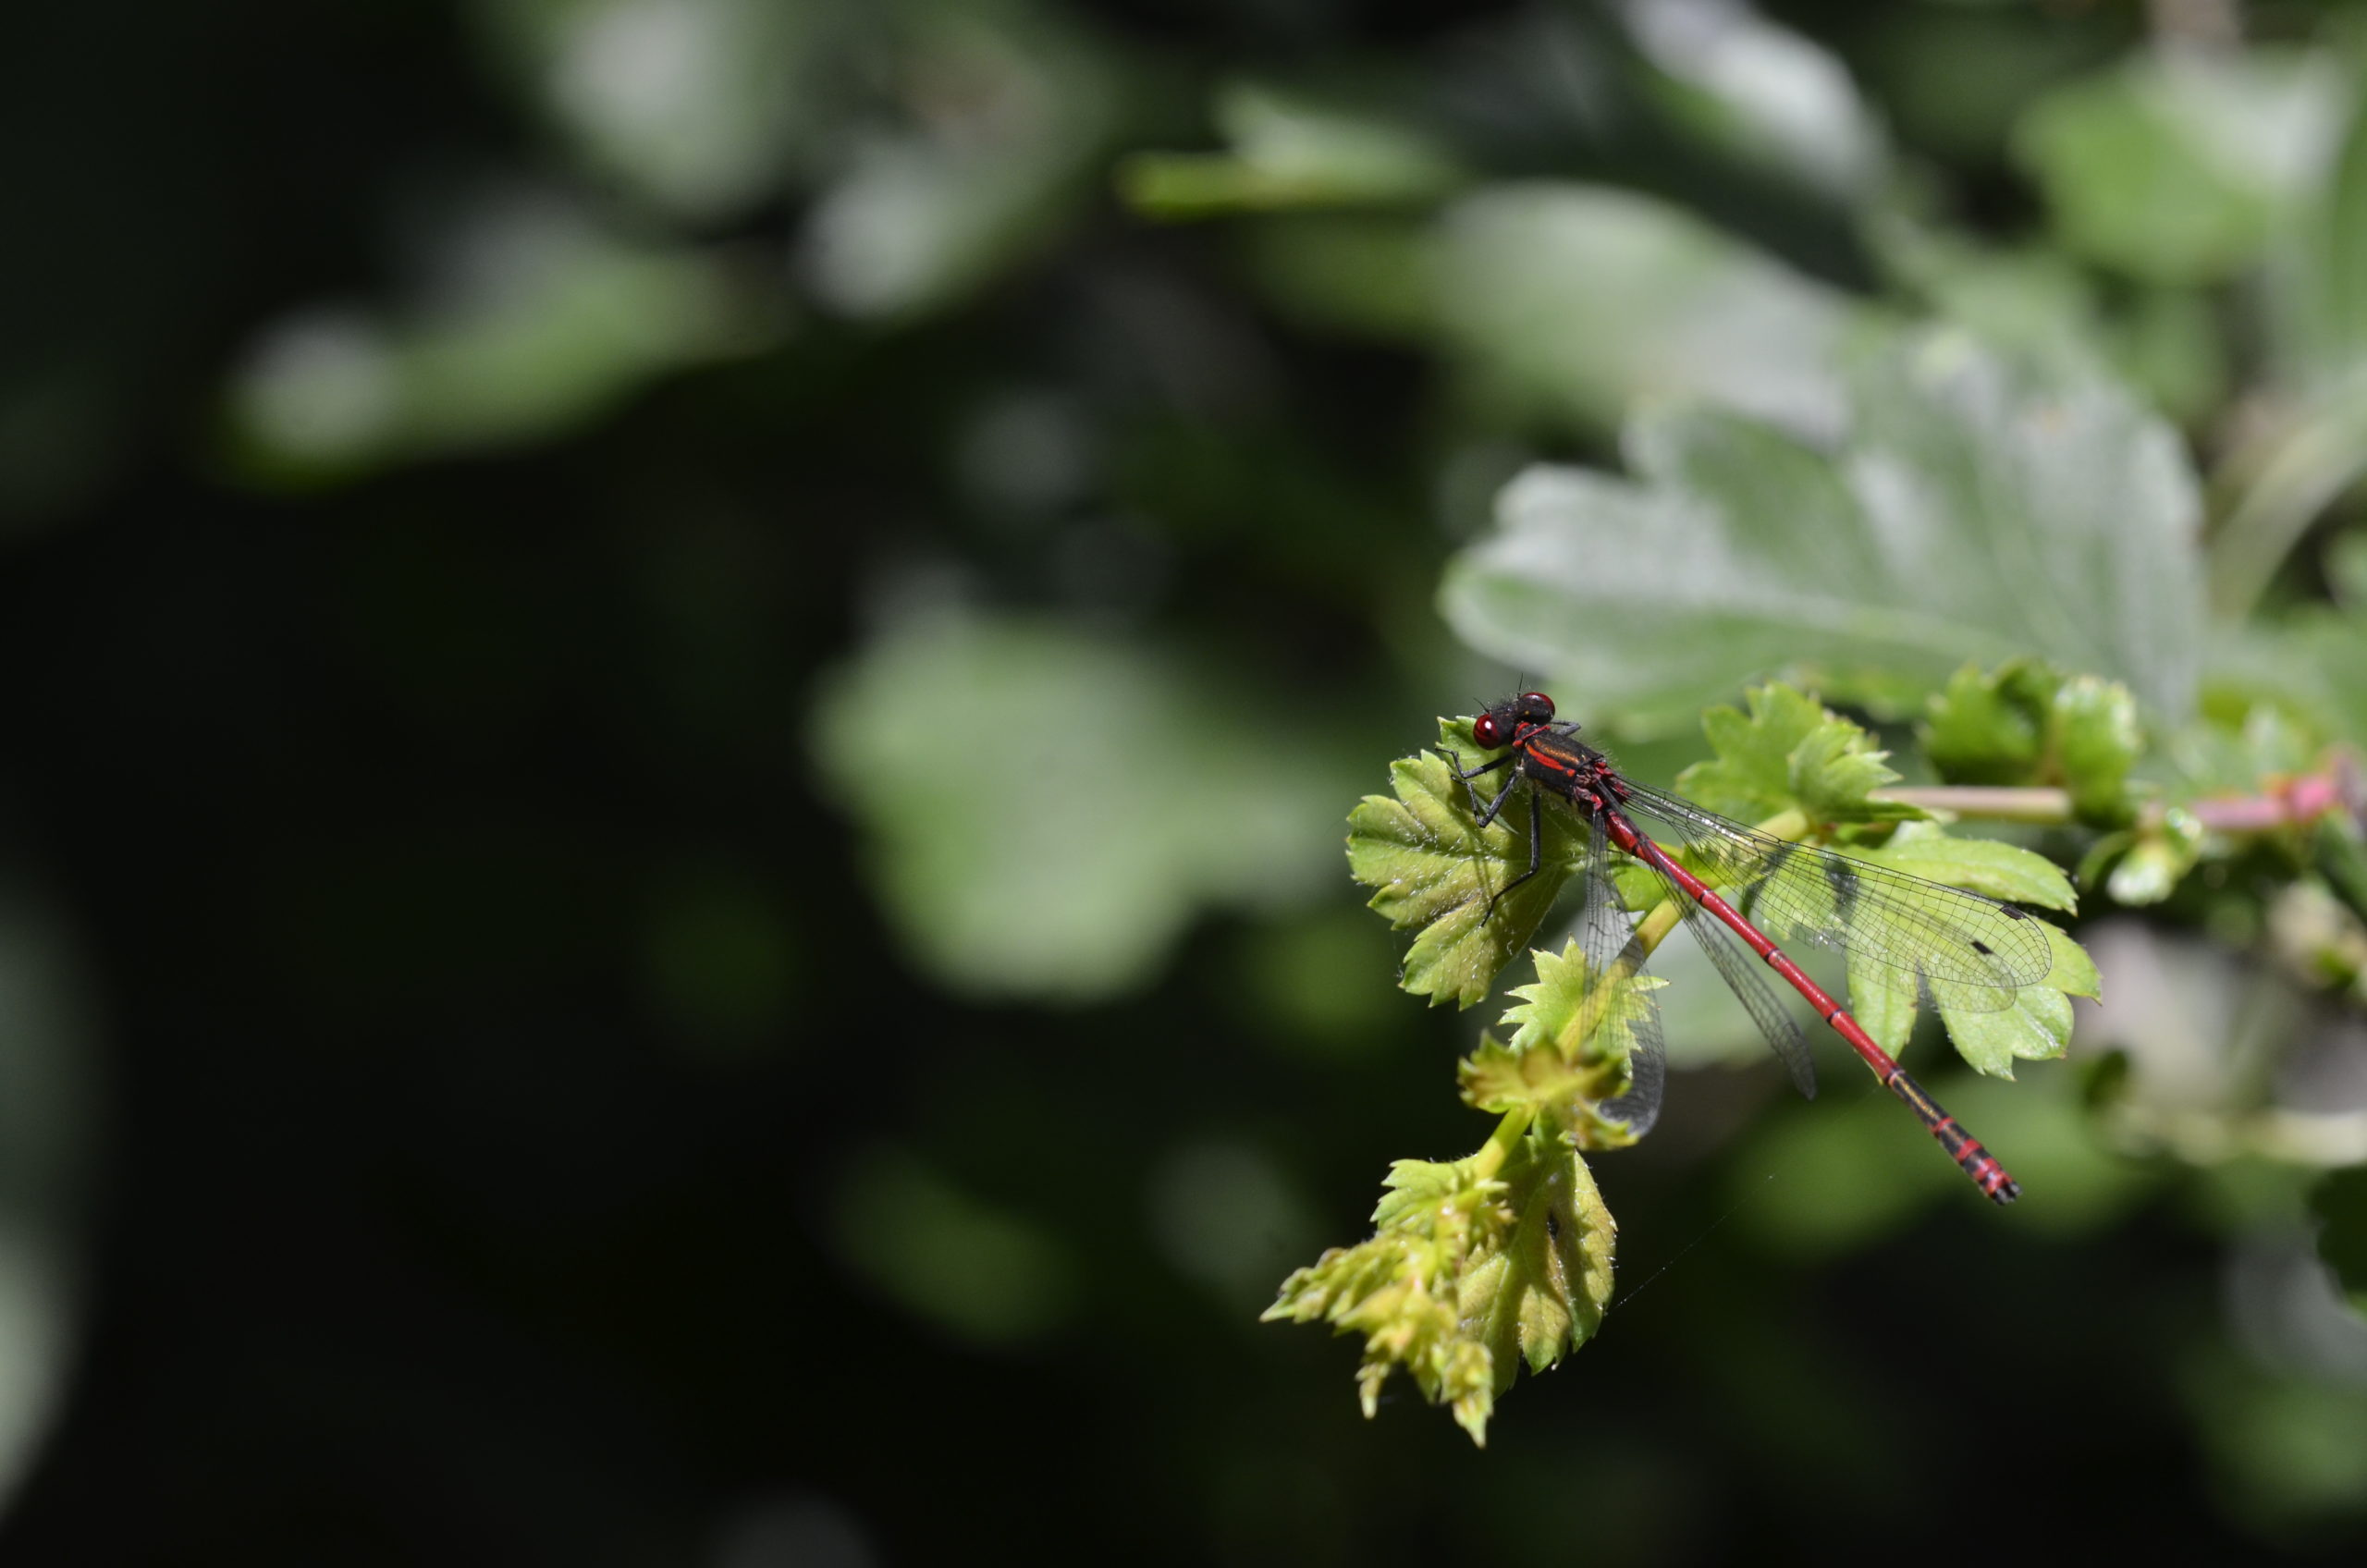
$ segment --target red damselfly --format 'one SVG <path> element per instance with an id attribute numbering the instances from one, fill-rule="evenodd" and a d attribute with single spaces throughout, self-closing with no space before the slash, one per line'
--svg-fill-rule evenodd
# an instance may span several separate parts
<path id="1" fill-rule="evenodd" d="M 1606 846 L 1649 866 L 1804 1095 L 1814 1094 L 1813 1068 L 1800 1030 L 1735 943 L 1736 939 L 1794 987 L 1912 1111 L 1983 1193 L 2001 1205 L 2015 1200 L 2020 1188 L 2002 1166 L 1922 1089 L 1846 1011 L 1786 957 L 1774 938 L 1799 937 L 1883 966 L 1943 1008 L 1981 1012 L 2012 1006 L 2017 989 L 2041 982 L 2052 970 L 2052 950 L 2042 923 L 2022 910 L 1832 851 L 1764 834 L 1625 778 L 1604 753 L 1576 740 L 1576 723 L 1556 723 L 1551 697 L 1528 692 L 1489 707 L 1473 724 L 1477 744 L 1506 754 L 1466 770 L 1456 764 L 1482 827 L 1493 821 L 1519 784 L 1531 785 L 1529 870 L 1493 895 L 1489 908 L 1542 866 L 1541 798 L 1549 792 L 1575 805 L 1588 825 L 1578 927 L 1589 975 L 1638 973 L 1642 949 L 1608 874 Z M 1640 1132 L 1657 1114 L 1664 1069 L 1657 1023 L 1648 1010 L 1637 1023 L 1631 1088 L 1602 1109 Z M 1485 802 L 1470 780 L 1510 766 L 1503 788 Z M 1663 830 L 1680 847 L 1673 853 L 1638 828 L 1638 817 Z"/>

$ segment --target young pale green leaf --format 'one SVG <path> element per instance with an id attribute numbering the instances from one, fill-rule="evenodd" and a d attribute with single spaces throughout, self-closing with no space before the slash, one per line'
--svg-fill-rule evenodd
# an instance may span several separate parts
<path id="1" fill-rule="evenodd" d="M 1499 1115 L 1516 1109 L 1539 1111 L 1577 1099 L 1601 1097 L 1605 1076 L 1601 1064 L 1568 1062 L 1553 1050 L 1517 1050 L 1484 1032 L 1478 1048 L 1458 1064 L 1457 1079 L 1463 1099 L 1476 1109 Z"/>
<path id="2" fill-rule="evenodd" d="M 2052 1060 L 2067 1046 L 2072 1019 L 2067 995 L 2096 996 L 2098 980 L 2093 963 L 2060 927 L 2040 921 L 2054 960 L 2045 978 L 2017 992 L 2009 1008 L 1980 1011 L 1955 1004 L 1966 996 L 1961 990 L 1939 986 L 1938 1010 L 1958 1053 L 1980 1071 L 2010 1077 L 2013 1060 Z M 1883 847 L 1853 850 L 1855 856 L 1939 883 L 2013 901 L 2065 910 L 2075 908 L 2076 893 L 2059 868 L 2032 851 L 1994 841 L 1949 838 L 1934 824 L 1908 824 Z M 1906 1047 L 1920 1001 L 1915 979 L 1888 965 L 1853 955 L 1849 967 L 1849 1010 L 1879 1045 L 1895 1054 Z"/>
<path id="3" fill-rule="evenodd" d="M 1518 1051 L 1485 1035 L 1478 1047 L 1458 1064 L 1458 1082 L 1463 1099 L 1474 1108 L 1498 1114 L 1521 1109 L 1566 1131 L 1579 1146 L 1595 1150 L 1628 1146 L 1637 1140 L 1627 1123 L 1600 1115 L 1600 1103 L 1624 1091 L 1625 1084 L 1611 1082 L 1618 1073 L 1610 1064 L 1568 1063 L 1551 1047 Z"/>
<path id="4" fill-rule="evenodd" d="M 1748 714 L 1726 705 L 1711 709 L 1701 720 L 1716 758 L 1689 766 L 1678 778 L 1679 790 L 1703 805 L 1747 821 L 1762 820 L 1796 810 L 1816 824 L 1907 820 L 1923 815 L 1917 807 L 1867 799 L 1868 792 L 1898 780 L 1862 728 L 1826 710 L 1817 700 L 1785 685 L 1768 685 L 1747 692 Z"/>
<path id="5" fill-rule="evenodd" d="M 1570 873 L 1576 847 L 1560 813 L 1546 813 L 1541 870 L 1490 908 L 1490 899 L 1525 873 L 1528 864 L 1527 813 L 1509 808 L 1485 829 L 1478 827 L 1466 787 L 1440 755 L 1429 753 L 1392 765 L 1393 797 L 1368 796 L 1351 813 L 1348 851 L 1353 876 L 1378 890 L 1368 903 L 1399 928 L 1421 927 L 1406 957 L 1400 986 L 1411 993 L 1466 1007 L 1485 998 L 1494 978 L 1536 931 Z M 1485 755 L 1471 740 L 1467 722 L 1441 721 L 1441 749 L 1474 760 Z"/>
<path id="6" fill-rule="evenodd" d="M 1534 1124 L 1501 1171 L 1514 1221 L 1465 1271 L 1458 1292 L 1457 1306 L 1466 1330 L 1488 1348 L 1499 1394 L 1511 1385 L 1515 1366 L 1524 1360 L 1533 1373 L 1542 1372 L 1593 1335 L 1610 1301 L 1616 1228 L 1584 1161 L 1566 1135 Z M 1484 1441 L 1484 1427 L 1472 1430 L 1475 1441 Z"/>
<path id="7" fill-rule="evenodd" d="M 1538 981 L 1512 991 L 1521 1001 L 1502 1014 L 1502 1023 L 1517 1031 L 1511 1045 L 1518 1052 L 1548 1047 L 1572 1062 L 1624 1063 L 1637 1044 L 1636 1031 L 1655 1014 L 1651 995 L 1662 983 L 1646 974 L 1619 974 L 1616 964 L 1603 974 L 1591 973 L 1579 943 L 1573 938 L 1560 954 L 1536 952 Z"/>
<path id="8" fill-rule="evenodd" d="M 1848 433 L 1835 452 L 1802 444 L 1770 427 L 1699 406 L 1640 405 L 1625 434 L 1630 480 L 1566 468 L 1533 467 L 1501 493 L 1494 531 L 1457 556 L 1441 586 L 1442 613 L 1470 646 L 1584 689 L 1594 716 L 1665 728 L 1730 690 L 1738 672 L 1811 671 L 1824 691 L 1890 713 L 1910 711 L 1968 659 L 1990 665 L 2030 655 L 2125 681 L 2152 706 L 2175 721 L 2191 711 L 2202 629 L 2197 484 L 2177 433 L 2113 382 L 2033 372 L 1956 331 L 1907 333 L 1855 368 Z"/>
<path id="9" fill-rule="evenodd" d="M 1362 1334 L 1366 1346 L 1357 1381 L 1366 1417 L 1376 1414 L 1380 1388 L 1393 1368 L 1405 1367 L 1427 1400 L 1451 1403 L 1457 1418 L 1480 1442 L 1501 1377 L 1489 1349 L 1468 1332 L 1459 1304 L 1461 1282 L 1478 1250 L 1492 1248 L 1515 1218 L 1504 1182 L 1478 1177 L 1470 1162 L 1397 1161 L 1385 1182 L 1388 1191 L 1375 1211 L 1376 1234 L 1354 1247 L 1330 1249 L 1313 1265 L 1292 1273 L 1260 1320 L 1328 1321 L 1340 1332 Z"/>
<path id="10" fill-rule="evenodd" d="M 1510 1385 L 1522 1359 L 1539 1371 L 1593 1334 L 1610 1297 L 1614 1225 L 1573 1144 L 1559 1129 L 1532 1125 L 1508 1147 L 1493 1176 L 1482 1177 L 1478 1158 L 1448 1163 L 1398 1161 L 1374 1214 L 1375 1234 L 1356 1246 L 1329 1250 L 1313 1265 L 1291 1274 L 1261 1320 L 1323 1321 L 1366 1341 L 1357 1381 L 1365 1415 L 1374 1415 L 1380 1389 L 1392 1371 L 1403 1366 L 1429 1402 L 1450 1403 L 1458 1423 L 1481 1445 L 1495 1396 Z"/>

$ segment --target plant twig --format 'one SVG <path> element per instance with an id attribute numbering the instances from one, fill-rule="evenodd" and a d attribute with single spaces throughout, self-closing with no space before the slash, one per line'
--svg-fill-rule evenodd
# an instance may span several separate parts
<path id="1" fill-rule="evenodd" d="M 1950 786 L 1909 786 L 1870 790 L 1869 799 L 1911 805 L 1953 816 L 2046 826 L 2065 826 L 2075 820 L 2069 790 L 2044 787 Z"/>

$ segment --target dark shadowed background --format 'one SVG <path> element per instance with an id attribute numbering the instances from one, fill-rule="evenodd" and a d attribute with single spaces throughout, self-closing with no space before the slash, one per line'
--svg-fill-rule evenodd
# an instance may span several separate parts
<path id="1" fill-rule="evenodd" d="M 2308 964 L 2279 963 L 2259 867 L 2079 932 L 2139 1010 L 2107 1037 L 2204 1061 L 2142 1128 L 2090 1112 L 2102 1059 L 2028 1067 L 2010 1088 L 1923 1064 L 2021 1164 L 2032 1198 L 1991 1213 L 1846 1063 L 1802 1107 L 1699 972 L 1666 1122 L 1596 1169 L 1622 1230 L 1622 1295 L 1598 1340 L 1503 1398 L 1484 1452 L 1399 1380 L 1371 1423 L 1355 1404 L 1353 1344 L 1257 1318 L 1289 1269 L 1360 1235 L 1388 1161 L 1467 1153 L 1488 1132 L 1453 1090 L 1476 1025 L 1392 988 L 1401 945 L 1345 875 L 1345 813 L 1452 714 L 1502 692 L 1527 646 L 1479 593 L 1439 602 L 1504 484 L 1539 459 L 1620 470 L 1623 419 L 1703 398 L 1825 440 L 1848 420 L 1833 361 L 1933 323 L 2109 389 L 2231 544 L 2206 564 L 2220 622 L 2293 633 L 2101 667 L 2165 713 L 2253 737 L 2282 682 L 2310 749 L 2367 741 L 2367 554 L 2354 527 L 2367 322 L 2343 227 L 2303 276 L 2286 241 L 2367 204 L 2352 7 L 2261 4 L 1416 4 L 1409 0 L 227 0 L 31 7 L 0 51 L 8 221 L 0 302 L 0 1562 L 658 1564 L 789 1568 L 975 1561 L 1703 1562 L 1873 1556 L 2338 1558 L 2367 1541 L 2367 1330 L 2312 1252 L 2311 1191 L 2367 1154 L 2356 915 L 2324 899 Z M 1529 666 L 1659 782 L 1703 753 L 1697 714 L 1784 664 L 1764 647 L 1619 623 L 1588 662 L 1556 643 Z M 2315 1063 L 2297 1133 L 2234 1060 L 2263 1029 Z M 1865 700 L 1897 744 L 1955 652 Z M 2099 457 L 2092 512 L 2149 506 Z"/>

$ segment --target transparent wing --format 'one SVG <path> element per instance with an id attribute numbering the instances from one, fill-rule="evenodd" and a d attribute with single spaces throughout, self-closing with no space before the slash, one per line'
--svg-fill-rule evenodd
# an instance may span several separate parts
<path id="1" fill-rule="evenodd" d="M 1575 934 L 1582 946 L 1589 987 L 1642 976 L 1646 955 L 1634 921 L 1607 876 L 1609 852 L 1599 818 L 1590 823 L 1589 842 L 1581 878 L 1581 900 Z M 1633 1043 L 1628 1057 L 1632 1080 L 1626 1092 L 1597 1108 L 1602 1116 L 1625 1122 L 1636 1136 L 1643 1136 L 1658 1120 L 1665 1084 L 1665 1052 L 1656 1000 L 1649 991 L 1636 991 L 1626 998 L 1625 1024 Z"/>
<path id="2" fill-rule="evenodd" d="M 2016 989 L 2042 981 L 2054 964 L 2042 921 L 2009 905 L 1821 848 L 1772 838 L 1674 797 L 1632 785 L 1628 806 L 1675 839 L 1700 875 L 1772 939 L 1805 938 L 1896 971 L 1911 982 L 1927 983 L 1935 1000 L 1965 1011 L 1997 1011 L 2012 1005 Z"/>
<path id="3" fill-rule="evenodd" d="M 1813 1100 L 1817 1092 L 1813 1057 L 1800 1026 L 1765 978 L 1764 966 L 1709 912 L 1662 874 L 1661 879 L 1668 896 L 1676 902 L 1688 931 L 1711 959 L 1803 1096 Z"/>

